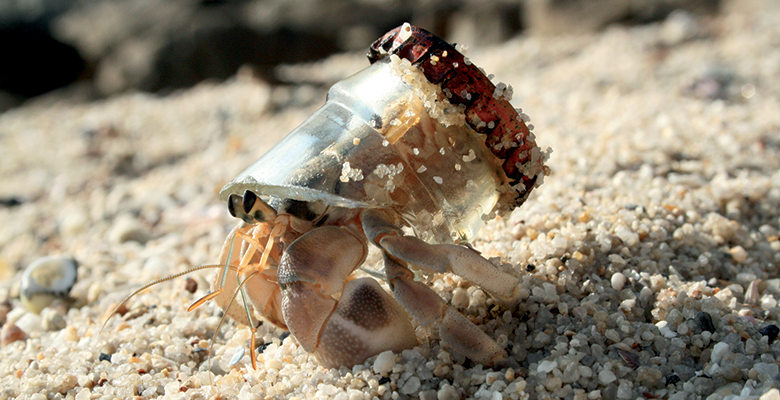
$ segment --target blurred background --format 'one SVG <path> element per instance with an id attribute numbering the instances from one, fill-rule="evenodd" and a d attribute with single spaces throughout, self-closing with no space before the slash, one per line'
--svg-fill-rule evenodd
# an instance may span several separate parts
<path id="1" fill-rule="evenodd" d="M 234 75 L 240 67 L 249 65 L 256 76 L 273 84 L 285 83 L 290 80 L 277 66 L 315 60 L 340 52 L 364 52 L 370 43 L 392 28 L 406 21 L 430 30 L 452 42 L 465 42 L 480 46 L 500 43 L 519 34 L 538 35 L 574 35 L 595 32 L 615 23 L 636 25 L 664 19 L 676 9 L 702 15 L 715 15 L 722 7 L 721 0 L 393 0 L 0 0 L 0 112 L 18 106 L 28 99 L 45 94 L 75 101 L 89 101 L 132 90 L 160 93 L 191 86 L 206 79 L 225 79 Z"/>

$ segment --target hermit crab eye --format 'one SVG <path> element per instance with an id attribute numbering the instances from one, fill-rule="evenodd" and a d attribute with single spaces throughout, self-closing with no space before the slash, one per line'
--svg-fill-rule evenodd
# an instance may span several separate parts
<path id="1" fill-rule="evenodd" d="M 231 194 L 229 197 L 228 202 L 228 210 L 231 216 L 235 218 L 239 218 L 239 217 L 236 213 L 235 208 L 235 204 L 242 201 L 241 196 L 235 194 Z"/>
<path id="2" fill-rule="evenodd" d="M 251 191 L 247 190 L 244 194 L 243 199 L 243 204 L 244 212 L 248 214 L 250 214 L 252 209 L 256 202 L 257 198 L 257 196 Z"/>
<path id="3" fill-rule="evenodd" d="M 273 220 L 276 216 L 276 211 L 261 199 L 252 191 L 246 190 L 243 195 L 231 194 L 228 199 L 228 210 L 231 216 L 241 219 L 248 223 L 255 223 Z"/>

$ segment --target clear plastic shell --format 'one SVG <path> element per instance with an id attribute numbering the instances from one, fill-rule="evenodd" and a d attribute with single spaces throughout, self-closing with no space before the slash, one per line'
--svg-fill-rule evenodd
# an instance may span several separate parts
<path id="1" fill-rule="evenodd" d="M 379 62 L 332 86 L 325 105 L 221 190 L 222 199 L 249 190 L 260 196 L 286 198 L 309 202 L 322 202 L 331 206 L 351 208 L 387 208 L 395 210 L 423 240 L 444 243 L 460 240 L 471 240 L 483 223 L 483 215 L 491 213 L 499 198 L 499 190 L 506 182 L 506 176 L 480 137 L 465 124 L 454 124 L 431 117 L 420 95 L 420 88 L 407 83 L 390 61 Z M 435 86 L 429 84 L 424 90 L 436 90 Z"/>

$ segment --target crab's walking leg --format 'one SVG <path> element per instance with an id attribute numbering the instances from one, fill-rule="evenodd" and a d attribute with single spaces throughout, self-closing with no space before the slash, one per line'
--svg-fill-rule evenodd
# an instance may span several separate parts
<path id="1" fill-rule="evenodd" d="M 414 280 L 414 274 L 407 267 L 411 265 L 425 270 L 437 272 L 453 272 L 481 286 L 504 304 L 513 305 L 517 302 L 517 279 L 496 269 L 491 263 L 472 250 L 460 246 L 450 245 L 432 245 L 411 236 L 405 236 L 391 216 L 381 210 L 366 210 L 363 216 L 363 227 L 369 239 L 383 250 L 385 259 L 385 272 L 396 299 L 420 324 L 428 326 L 434 323 L 439 323 L 441 337 L 455 349 L 475 361 L 487 365 L 503 364 L 507 362 L 505 353 L 497 343 L 459 313 L 452 309 L 428 286 Z"/>
<path id="2" fill-rule="evenodd" d="M 254 354 L 256 329 L 257 323 L 249 308 L 249 304 L 270 322 L 283 329 L 287 329 L 281 313 L 281 293 L 273 275 L 276 270 L 266 269 L 255 269 L 247 268 L 254 259 L 265 255 L 266 251 L 258 255 L 255 250 L 259 243 L 247 233 L 253 230 L 255 226 L 242 222 L 233 229 L 223 245 L 220 256 L 220 264 L 223 270 L 214 276 L 211 292 L 191 305 L 189 311 L 212 299 L 223 309 L 226 316 L 249 327 L 251 331 L 252 366 L 256 368 L 256 359 Z M 236 295 L 240 293 L 241 302 L 234 301 Z M 239 285 L 241 278 L 245 280 Z M 248 249 L 242 252 L 242 247 Z"/>
<path id="3" fill-rule="evenodd" d="M 283 294 L 282 311 L 289 330 L 306 351 L 315 353 L 322 364 L 330 367 L 355 365 L 363 362 L 366 358 L 386 350 L 398 351 L 412 347 L 417 343 L 413 328 L 406 314 L 394 299 L 381 288 L 375 280 L 368 278 L 348 280 L 349 275 L 364 261 L 367 251 L 366 244 L 348 229 L 328 226 L 312 230 L 291 243 L 280 260 L 278 282 Z M 331 296 L 341 291 L 339 301 Z"/>
<path id="4" fill-rule="evenodd" d="M 246 295 L 241 298 L 247 298 L 253 309 L 262 315 L 266 320 L 283 329 L 287 329 L 281 310 L 282 296 L 279 288 L 275 281 L 275 269 L 264 266 L 264 270 L 258 270 L 256 274 L 249 276 L 242 289 Z M 242 275 L 247 275 L 255 269 L 250 269 L 246 271 L 237 271 L 238 276 L 232 275 L 223 280 L 223 273 L 216 274 L 212 283 L 212 292 L 207 296 L 212 296 L 228 317 L 237 322 L 254 328 L 256 324 L 244 305 L 231 300 L 235 293 Z M 224 244 L 220 256 L 220 264 L 232 267 L 239 267 L 249 251 L 241 251 L 242 247 L 250 248 L 254 245 L 247 245 L 241 238 L 251 237 L 247 234 L 253 226 L 240 222 L 231 232 Z M 249 266 L 254 267 L 257 259 L 261 258 L 265 253 L 253 251 L 254 256 Z"/>

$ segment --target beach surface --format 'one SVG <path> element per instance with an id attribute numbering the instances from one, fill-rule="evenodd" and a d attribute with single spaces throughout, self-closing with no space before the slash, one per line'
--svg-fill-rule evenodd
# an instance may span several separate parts
<path id="1" fill-rule="evenodd" d="M 248 328 L 229 321 L 221 326 L 209 351 L 222 312 L 212 302 L 187 313 L 187 306 L 208 292 L 212 271 L 198 272 L 166 282 L 136 296 L 99 331 L 111 308 L 141 285 L 196 266 L 216 263 L 223 241 L 235 223 L 218 197 L 219 190 L 321 105 L 328 85 L 369 65 L 363 54 L 337 55 L 316 63 L 286 67 L 284 73 L 302 84 L 272 87 L 245 70 L 224 83 L 209 82 L 164 96 L 133 93 L 85 104 L 52 95 L 0 114 L 0 299 L 6 312 L 0 353 L 0 398 L 49 399 L 209 399 L 213 398 L 382 399 L 547 399 L 780 399 L 780 340 L 776 340 L 780 306 L 780 10 L 770 2 L 732 2 L 721 15 L 706 18 L 678 12 L 661 22 L 635 27 L 613 26 L 598 34 L 562 37 L 518 37 L 498 46 L 469 49 L 468 58 L 514 88 L 513 104 L 530 116 L 539 146 L 554 150 L 548 163 L 552 172 L 521 208 L 487 223 L 472 246 L 518 279 L 523 299 L 514 310 L 500 307 L 478 287 L 450 274 L 423 278 L 450 304 L 501 344 L 519 368 L 495 370 L 472 364 L 439 340 L 436 330 L 414 325 L 421 345 L 398 354 L 382 354 L 352 368 L 324 369 L 288 335 L 267 322 L 258 328 L 258 370 L 251 369 Z M 38 315 L 25 310 L 18 298 L 23 267 L 49 254 L 73 257 L 79 262 L 78 279 L 70 293 L 73 302 L 53 304 Z"/>

